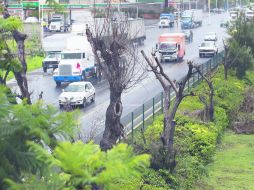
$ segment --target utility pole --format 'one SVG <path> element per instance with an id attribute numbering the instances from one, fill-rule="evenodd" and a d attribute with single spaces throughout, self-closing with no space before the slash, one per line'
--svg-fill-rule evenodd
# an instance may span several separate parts
<path id="1" fill-rule="evenodd" d="M 218 0 L 216 0 L 216 10 L 218 7 Z"/>
<path id="2" fill-rule="evenodd" d="M 196 9 L 198 9 L 197 4 L 197 0 L 196 1 Z"/>
<path id="3" fill-rule="evenodd" d="M 209 18 L 209 24 L 208 22 L 209 26 L 211 24 L 211 20 L 210 15 L 211 17 L 210 12 L 210 0 L 208 0 L 208 4 L 209 16 L 208 14 Z"/>
<path id="4" fill-rule="evenodd" d="M 38 5 L 39 19 L 39 23 L 41 23 L 41 10 L 40 3 L 41 5 L 41 0 L 38 1 Z"/>
<path id="5" fill-rule="evenodd" d="M 191 10 L 191 0 L 189 0 L 189 10 Z"/>

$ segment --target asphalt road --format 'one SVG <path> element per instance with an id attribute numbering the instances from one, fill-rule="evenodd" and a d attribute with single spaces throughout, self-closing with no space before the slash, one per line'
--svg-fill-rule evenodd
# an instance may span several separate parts
<path id="1" fill-rule="evenodd" d="M 188 68 L 186 64 L 186 60 L 193 60 L 197 63 L 202 63 L 208 60 L 206 58 L 198 59 L 198 47 L 203 40 L 204 36 L 207 32 L 216 32 L 218 37 L 218 45 L 219 49 L 222 49 L 222 39 L 227 37 L 225 28 L 220 28 L 220 20 L 224 18 L 228 17 L 227 12 L 222 14 L 212 15 L 210 19 L 206 16 L 203 20 L 203 26 L 195 29 L 193 28 L 194 38 L 192 43 L 186 45 L 186 54 L 182 63 L 167 63 L 163 64 L 165 72 L 173 79 L 181 79 L 187 72 Z M 109 103 L 109 90 L 106 82 L 96 85 L 96 100 L 94 104 L 88 105 L 83 109 L 81 109 L 81 119 L 80 125 L 82 132 L 87 138 L 91 135 L 93 136 L 97 133 L 100 133 L 104 128 L 105 111 Z M 130 89 L 122 95 L 123 111 L 123 117 L 162 91 L 162 89 L 158 81 L 154 77 L 153 73 L 147 73 L 146 78 L 144 79 L 134 87 Z M 51 104 L 58 107 L 58 97 L 64 87 L 57 88 L 52 77 L 52 72 L 50 69 L 47 74 L 40 70 L 37 71 L 29 74 L 28 75 L 29 90 L 33 92 L 32 97 L 33 101 L 38 100 L 39 93 L 43 90 L 43 99 L 46 104 Z M 146 27 L 146 38 L 145 45 L 138 48 L 144 50 L 148 56 L 150 53 L 153 48 L 154 49 L 160 34 L 168 32 L 182 31 L 178 27 L 167 29 L 169 28 L 160 29 L 155 25 L 151 25 Z M 56 48 L 63 49 L 67 37 L 73 35 L 69 33 L 65 33 L 61 34 L 55 34 L 44 39 L 44 47 L 51 50 Z M 13 90 L 17 89 L 15 81 L 9 81 L 7 85 L 12 86 Z"/>

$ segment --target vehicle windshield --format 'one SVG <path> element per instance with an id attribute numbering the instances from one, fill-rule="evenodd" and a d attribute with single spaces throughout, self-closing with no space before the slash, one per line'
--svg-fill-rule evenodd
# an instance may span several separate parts
<path id="1" fill-rule="evenodd" d="M 214 45 L 214 43 L 210 42 L 203 42 L 201 45 L 201 47 L 213 47 Z"/>
<path id="2" fill-rule="evenodd" d="M 51 22 L 61 22 L 63 20 L 59 19 L 52 19 Z"/>
<path id="3" fill-rule="evenodd" d="M 168 20 L 168 17 L 161 17 L 160 20 Z"/>
<path id="4" fill-rule="evenodd" d="M 64 53 L 62 54 L 61 55 L 61 59 L 81 59 L 81 53 Z"/>
<path id="5" fill-rule="evenodd" d="M 56 56 L 56 54 L 48 54 L 47 57 L 50 58 L 55 58 Z"/>
<path id="6" fill-rule="evenodd" d="M 67 92 L 80 92 L 85 91 L 85 87 L 82 85 L 70 85 L 66 87 L 64 91 Z"/>
<path id="7" fill-rule="evenodd" d="M 182 17 L 182 21 L 185 22 L 189 22 L 191 19 L 191 17 Z"/>
<path id="8" fill-rule="evenodd" d="M 162 43 L 161 45 L 160 43 L 159 50 L 175 50 L 176 48 L 176 44 L 174 44 Z"/>

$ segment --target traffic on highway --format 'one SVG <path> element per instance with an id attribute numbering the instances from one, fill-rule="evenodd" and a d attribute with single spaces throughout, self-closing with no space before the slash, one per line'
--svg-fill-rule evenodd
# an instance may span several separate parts
<path id="1" fill-rule="evenodd" d="M 87 40 L 84 32 L 86 23 L 84 20 L 73 20 L 76 26 L 74 32 L 61 32 L 61 27 L 56 24 L 62 18 L 55 16 L 55 21 L 51 23 L 50 28 L 58 28 L 59 32 L 53 33 L 43 39 L 43 49 L 48 54 L 42 64 L 42 68 L 27 74 L 29 89 L 33 92 L 32 97 L 33 101 L 37 100 L 39 95 L 43 92 L 43 101 L 48 104 L 58 107 L 62 110 L 70 104 L 72 109 L 80 108 L 81 112 L 81 132 L 88 133 L 93 129 L 95 120 L 102 125 L 97 127 L 98 133 L 104 130 L 103 124 L 107 107 L 109 104 L 109 87 L 107 81 L 101 78 L 96 67 L 95 61 L 91 46 Z M 173 24 L 171 15 L 163 14 L 159 20 L 148 21 L 143 19 L 129 19 L 129 26 L 128 30 L 132 33 L 130 37 L 137 46 L 139 52 L 143 49 L 149 56 L 154 49 L 163 64 L 164 72 L 173 79 L 178 80 L 186 74 L 188 68 L 185 61 L 190 60 L 197 64 L 203 63 L 222 50 L 223 44 L 223 39 L 227 38 L 226 28 L 220 26 L 220 20 L 225 19 L 228 21 L 230 17 L 229 13 L 213 14 L 209 15 L 201 10 L 187 11 L 182 13 L 182 22 L 178 26 L 175 19 Z M 123 111 L 122 116 L 126 115 L 156 95 L 163 89 L 152 73 L 147 72 L 143 80 L 124 93 L 122 97 Z M 13 90 L 18 90 L 17 85 L 13 79 L 7 83 Z M 82 14 L 87 15 L 87 13 L 79 12 L 77 18 L 82 18 Z M 134 39 L 134 33 L 137 34 Z"/>

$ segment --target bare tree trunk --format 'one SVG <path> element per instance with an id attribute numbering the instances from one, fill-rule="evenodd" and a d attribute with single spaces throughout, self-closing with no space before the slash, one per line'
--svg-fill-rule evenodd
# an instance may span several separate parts
<path id="1" fill-rule="evenodd" d="M 106 114 L 105 128 L 103 136 L 103 138 L 100 143 L 101 149 L 103 150 L 107 150 L 112 148 L 116 143 L 119 138 L 119 137 L 123 135 L 123 126 L 120 121 L 120 120 L 122 113 L 122 107 L 121 96 L 122 92 L 118 92 L 117 89 L 110 87 L 110 104 L 107 109 Z"/>
<path id="2" fill-rule="evenodd" d="M 164 136 L 165 134 L 166 138 L 165 138 L 167 141 L 167 147 L 166 167 L 173 171 L 175 167 L 175 161 L 174 144 L 174 140 L 175 128 L 176 124 L 174 120 L 175 116 L 176 113 L 181 101 L 181 98 L 177 97 L 176 97 L 172 111 L 170 112 L 169 119 L 169 127 L 166 132 L 165 130 Z"/>
<path id="3" fill-rule="evenodd" d="M 22 66 L 22 67 L 21 71 L 17 72 L 14 72 L 14 75 L 16 79 L 21 92 L 22 97 L 26 98 L 28 104 L 31 104 L 31 100 L 29 91 L 28 90 L 28 85 L 26 76 L 27 70 L 27 64 L 25 58 L 25 47 L 24 42 L 27 36 L 26 34 L 23 34 L 17 31 L 14 31 L 13 34 L 13 36 L 17 44 L 18 52 L 18 57 Z"/>
<path id="4" fill-rule="evenodd" d="M 199 66 L 194 66 L 194 67 L 197 71 L 202 77 L 205 80 L 209 87 L 210 92 L 209 101 L 209 120 L 213 122 L 214 120 L 214 89 L 213 84 L 210 78 L 209 80 L 200 70 Z M 226 65 L 222 65 L 224 66 L 224 73 L 226 77 L 225 80 L 227 79 L 227 69 Z M 206 106 L 207 108 L 207 103 Z"/>
<path id="5" fill-rule="evenodd" d="M 169 110 L 170 106 L 170 100 L 169 96 L 170 90 L 170 86 L 166 86 L 164 89 L 164 105 L 163 109 L 164 117 L 164 131 L 168 129 L 169 127 L 170 114 Z M 163 142 L 164 146 L 166 142 Z"/>
<path id="6" fill-rule="evenodd" d="M 27 37 L 27 35 L 20 32 L 16 30 L 15 29 L 12 33 L 12 35 L 17 45 L 18 51 L 18 57 L 22 66 L 22 67 L 21 71 L 17 72 L 14 72 L 15 79 L 17 80 L 18 86 L 19 86 L 22 98 L 26 98 L 28 104 L 31 104 L 31 100 L 29 90 L 28 92 L 28 87 L 26 75 L 27 69 L 27 64 L 25 58 L 25 47 L 24 42 Z M 10 15 L 6 7 L 5 7 L 3 14 L 3 17 L 6 19 L 10 17 Z M 6 6 L 6 4 L 4 5 Z"/>
<path id="7" fill-rule="evenodd" d="M 222 65 L 224 66 L 224 79 L 227 80 L 228 78 L 228 70 L 226 65 Z"/>

